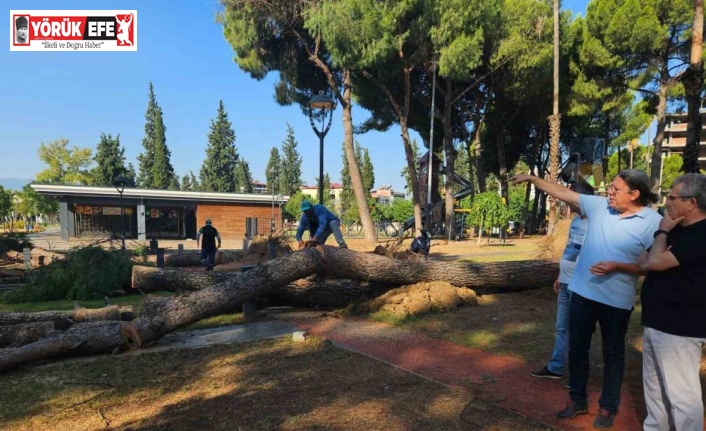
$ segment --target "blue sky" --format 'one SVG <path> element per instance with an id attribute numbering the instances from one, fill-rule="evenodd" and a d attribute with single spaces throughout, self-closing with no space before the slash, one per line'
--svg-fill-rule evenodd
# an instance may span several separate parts
<path id="1" fill-rule="evenodd" d="M 32 178 L 46 166 L 36 156 L 40 144 L 66 137 L 72 146 L 96 148 L 101 132 L 119 135 L 127 160 L 137 166 L 136 156 L 141 152 L 149 81 L 154 83 L 157 100 L 163 109 L 172 164 L 180 177 L 192 170 L 198 176 L 205 154 L 210 123 L 215 116 L 219 100 L 223 101 L 236 134 L 236 148 L 249 163 L 254 178 L 264 181 L 266 165 L 271 147 L 279 147 L 286 134 L 286 123 L 293 126 L 303 159 L 303 181 L 313 185 L 318 174 L 318 139 L 298 107 L 281 107 L 273 99 L 274 74 L 261 81 L 254 81 L 234 64 L 232 47 L 224 40 L 221 26 L 214 22 L 219 3 L 213 0 L 131 1 L 38 1 L 26 0 L 5 2 L 6 18 L 12 9 L 136 9 L 138 13 L 138 51 L 126 53 L 106 52 L 10 52 L 8 43 L 0 53 L 0 92 L 3 102 L 0 106 L 0 178 Z M 404 182 L 400 175 L 405 160 L 398 127 L 384 133 L 371 132 L 356 138 L 370 153 L 375 168 L 376 188 L 386 183 L 401 191 Z M 343 133 L 340 108 L 334 114 L 333 125 L 326 138 L 325 169 L 336 182 L 340 177 Z M 584 14 L 588 0 L 570 0 L 562 2 L 562 8 Z M 367 110 L 353 109 L 354 122 L 359 123 L 368 116 Z M 10 35 L 9 19 L 4 19 L 0 34 Z"/>

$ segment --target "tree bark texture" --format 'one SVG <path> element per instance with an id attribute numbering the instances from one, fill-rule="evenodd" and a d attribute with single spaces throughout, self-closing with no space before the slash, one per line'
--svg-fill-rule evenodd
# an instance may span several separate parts
<path id="1" fill-rule="evenodd" d="M 332 278 L 401 285 L 433 280 L 444 280 L 456 286 L 490 285 L 511 288 L 519 286 L 526 288 L 550 285 L 557 276 L 558 263 L 542 261 L 478 264 L 467 262 L 443 262 L 419 259 L 399 261 L 382 256 L 326 246 L 318 246 L 293 253 L 289 256 L 269 261 L 246 272 L 232 274 L 228 280 L 201 290 L 168 298 L 148 296 L 143 303 L 141 316 L 130 323 L 109 321 L 81 323 L 74 325 L 65 332 L 59 332 L 37 342 L 20 347 L 0 350 L 0 372 L 5 372 L 19 366 L 61 355 L 74 355 L 115 351 L 140 345 L 207 317 L 233 311 L 246 299 L 267 294 L 275 289 L 314 274 L 324 272 Z"/>
<path id="2" fill-rule="evenodd" d="M 35 247 L 30 250 L 30 263 L 32 267 L 44 266 L 50 264 L 52 261 L 66 258 L 64 254 L 54 252 L 37 247 Z M 6 252 L 6 257 L 9 259 L 22 262 L 24 259 L 23 252 L 11 251 Z"/>
<path id="3" fill-rule="evenodd" d="M 57 329 L 66 329 L 75 323 L 84 322 L 113 320 L 116 321 L 129 321 L 134 319 L 134 315 L 132 307 L 109 306 L 97 309 L 91 309 L 81 308 L 69 311 L 16 312 L 18 313 L 0 312 L 0 326 L 37 322 L 52 322 Z"/>
<path id="4" fill-rule="evenodd" d="M 0 326 L 0 348 L 11 347 L 17 347 L 37 341 L 42 338 L 46 337 L 49 333 L 55 329 L 53 321 L 44 321 L 40 322 L 24 323 L 10 325 L 6 325 Z"/>
<path id="5" fill-rule="evenodd" d="M 528 289 L 549 285 L 554 281 L 558 267 L 555 261 L 517 261 L 476 264 L 456 261 L 451 262 L 422 259 L 397 260 L 378 255 L 354 252 L 352 256 L 347 253 L 334 253 L 335 248 L 325 247 L 326 254 L 335 254 L 339 257 L 337 263 L 326 268 L 326 274 L 338 281 L 328 280 L 324 283 L 317 283 L 298 280 L 293 290 L 313 289 L 317 288 L 322 291 L 336 289 L 335 285 L 342 279 L 359 279 L 379 285 L 397 286 L 427 281 L 447 281 L 452 285 L 494 290 L 513 291 Z M 227 282 L 241 273 L 212 271 L 206 272 L 193 272 L 177 269 L 162 269 L 137 265 L 133 267 L 132 287 L 144 292 L 167 291 L 191 291 L 202 290 L 215 284 Z M 289 290 L 289 285 L 278 287 L 279 292 Z"/>

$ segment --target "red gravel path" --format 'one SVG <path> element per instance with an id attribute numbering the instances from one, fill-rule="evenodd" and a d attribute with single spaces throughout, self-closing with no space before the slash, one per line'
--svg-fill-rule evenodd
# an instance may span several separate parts
<path id="1" fill-rule="evenodd" d="M 589 388 L 589 414 L 580 416 L 572 420 L 560 420 L 554 415 L 568 403 L 568 391 L 563 386 L 567 380 L 555 381 L 535 378 L 529 375 L 531 367 L 516 358 L 494 355 L 386 325 L 358 319 L 322 317 L 313 314 L 301 315 L 297 314 L 279 316 L 309 333 L 327 338 L 341 347 L 359 352 L 452 387 L 465 389 L 469 381 L 476 383 L 493 395 L 493 401 L 503 407 L 519 413 L 526 417 L 563 430 L 593 430 L 592 422 L 597 411 L 597 401 L 600 395 L 600 388 Z M 622 396 L 621 409 L 612 429 L 622 431 L 639 431 L 644 417 L 644 404 L 640 393 L 632 395 L 624 391 Z M 486 381 L 495 379 L 491 384 Z"/>

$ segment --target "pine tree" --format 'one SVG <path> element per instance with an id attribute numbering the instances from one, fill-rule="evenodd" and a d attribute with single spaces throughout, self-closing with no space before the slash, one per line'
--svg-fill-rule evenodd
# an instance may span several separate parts
<path id="1" fill-rule="evenodd" d="M 410 176 L 409 171 L 405 163 L 405 167 L 402 169 L 401 174 L 405 181 L 405 188 L 408 194 L 412 194 L 412 181 L 417 181 L 417 179 Z M 415 138 L 411 142 L 412 151 L 413 153 L 413 157 L 415 161 L 419 159 L 419 146 Z"/>
<path id="2" fill-rule="evenodd" d="M 222 101 L 220 100 L 216 119 L 211 121 L 211 130 L 208 137 L 209 142 L 206 151 L 206 157 L 200 171 L 201 184 L 203 191 L 224 192 L 236 192 L 236 184 L 235 170 L 238 159 L 237 151 L 234 144 L 235 140 L 235 133 L 232 128 L 232 124 L 229 120 Z"/>
<path id="3" fill-rule="evenodd" d="M 145 116 L 145 135 L 142 142 L 145 152 L 138 155 L 139 167 L 140 171 L 138 179 L 139 186 L 145 188 L 152 188 L 165 189 L 175 187 L 175 178 L 174 170 L 170 161 L 170 152 L 166 145 L 166 128 L 163 121 L 163 114 L 160 106 L 157 104 L 152 83 L 150 82 L 148 106 Z M 178 178 L 176 184 L 178 188 Z"/>
<path id="4" fill-rule="evenodd" d="M 276 147 L 272 147 L 270 154 L 270 157 L 266 166 L 265 174 L 267 186 L 267 193 L 271 194 L 278 193 L 279 185 L 278 186 L 277 181 L 280 171 L 281 160 L 278 149 Z"/>
<path id="5" fill-rule="evenodd" d="M 131 179 L 134 185 L 135 183 L 136 185 L 136 177 L 137 177 L 135 169 L 132 163 L 130 161 L 126 170 L 125 175 L 126 177 Z"/>
<path id="6" fill-rule="evenodd" d="M 287 123 L 287 136 L 281 147 L 281 164 L 279 174 L 280 193 L 287 195 L 292 196 L 299 190 L 302 183 L 301 177 L 302 175 L 302 158 L 297 150 L 298 143 L 295 138 L 293 128 Z"/>
<path id="7" fill-rule="evenodd" d="M 93 184 L 101 186 L 112 186 L 114 182 L 114 178 L 119 175 L 127 176 L 127 169 L 125 165 L 124 149 L 120 147 L 119 139 L 119 135 L 114 138 L 109 134 L 102 133 L 100 139 L 94 159 L 97 165 L 93 170 Z"/>
<path id="8" fill-rule="evenodd" d="M 236 166 L 236 192 L 247 193 L 253 193 L 252 176 L 249 167 L 248 162 L 241 158 L 238 162 Z"/>

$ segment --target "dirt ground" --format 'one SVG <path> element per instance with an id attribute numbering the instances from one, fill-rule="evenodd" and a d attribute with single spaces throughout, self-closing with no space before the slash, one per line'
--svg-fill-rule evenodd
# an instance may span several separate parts
<path id="1" fill-rule="evenodd" d="M 0 428 L 6 431 L 32 430 L 87 431 L 108 429 L 130 431 L 245 430 L 440 430 L 537 431 L 550 429 L 499 407 L 473 392 L 457 391 L 358 354 L 336 348 L 322 339 L 312 338 L 303 343 L 295 343 L 289 337 L 248 343 L 137 355 L 76 359 L 23 369 L 0 377 Z"/>

